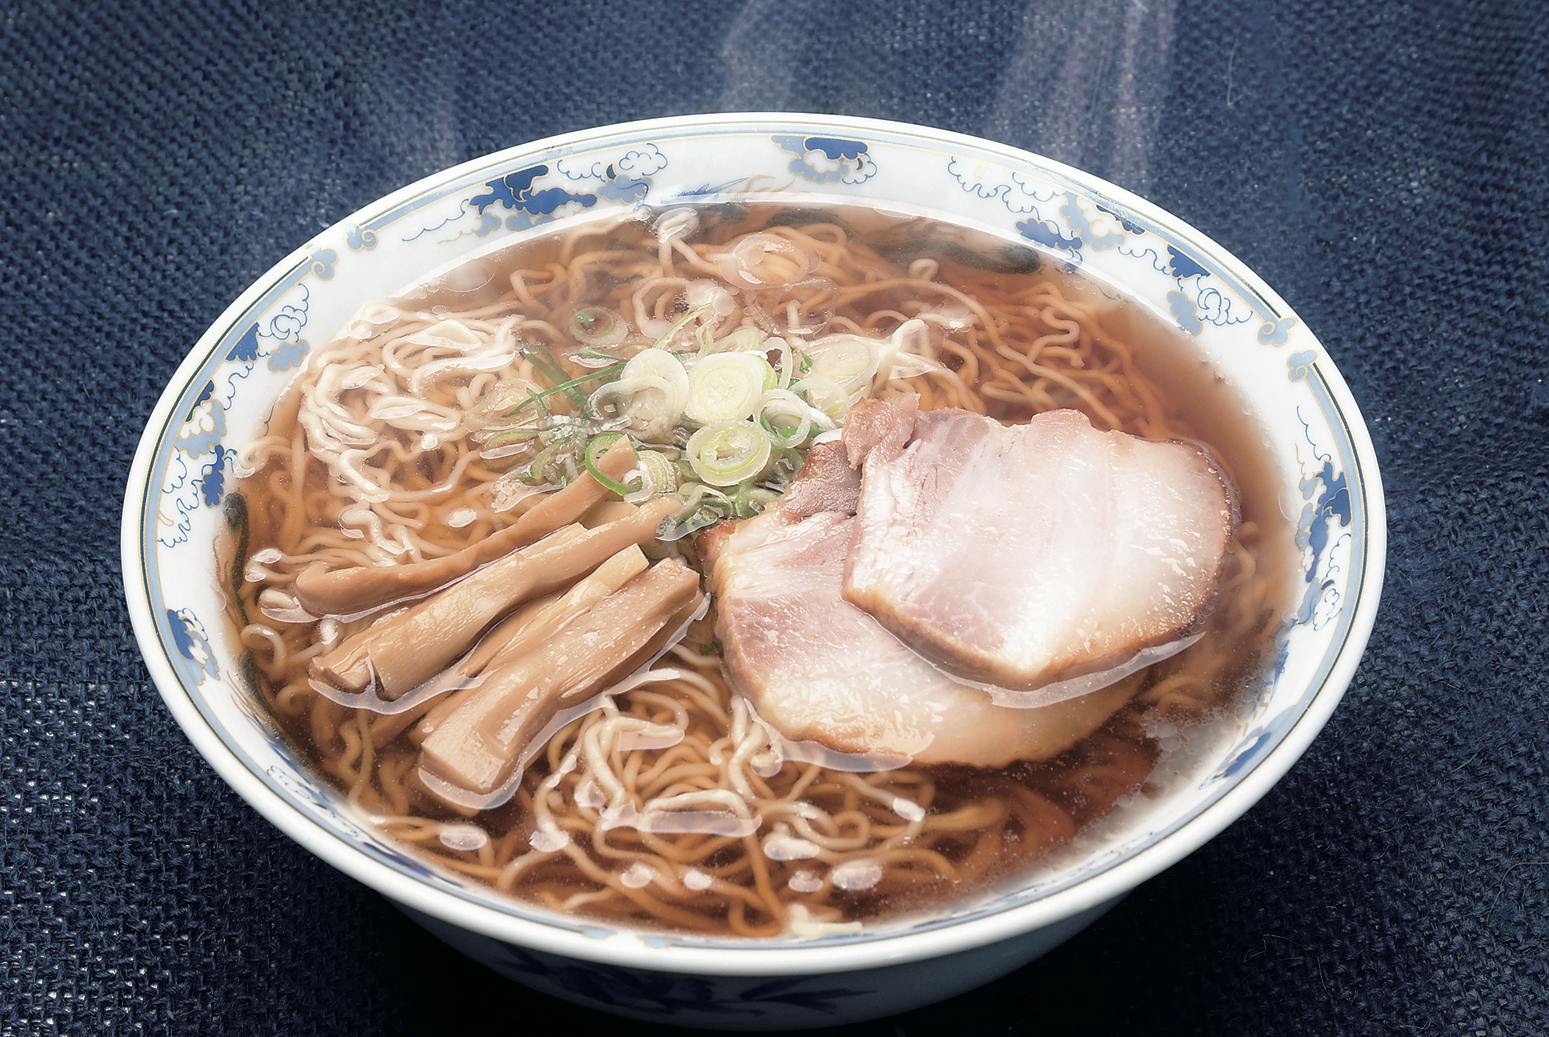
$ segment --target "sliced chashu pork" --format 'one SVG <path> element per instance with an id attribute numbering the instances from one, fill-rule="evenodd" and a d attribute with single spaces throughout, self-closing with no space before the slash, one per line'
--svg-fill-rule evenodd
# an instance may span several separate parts
<path id="1" fill-rule="evenodd" d="M 955 681 L 912 651 L 865 613 L 843 600 L 841 590 L 859 481 L 844 462 L 838 443 L 814 447 L 801 474 L 778 505 L 756 518 L 719 526 L 698 538 L 718 608 L 717 626 L 726 672 L 733 687 L 750 700 L 762 718 L 790 740 L 815 742 L 831 750 L 891 761 L 999 767 L 1016 760 L 1052 757 L 1094 731 L 1130 698 L 1137 683 L 1129 680 L 1088 696 L 1044 708 L 1019 709 L 996 706 L 981 688 Z"/>
<path id="2" fill-rule="evenodd" d="M 1196 639 L 1213 601 L 1218 572 L 1237 523 L 1235 495 L 1217 461 L 1201 446 L 1177 441 L 1157 442 L 1093 428 L 1085 416 L 1071 409 L 1045 413 L 1014 427 L 956 408 L 917 413 L 915 397 L 864 402 L 855 408 L 844 433 L 849 459 L 863 473 L 843 595 L 916 651 L 956 676 L 988 686 L 997 701 L 1046 704 L 1089 692 L 1183 649 Z"/>

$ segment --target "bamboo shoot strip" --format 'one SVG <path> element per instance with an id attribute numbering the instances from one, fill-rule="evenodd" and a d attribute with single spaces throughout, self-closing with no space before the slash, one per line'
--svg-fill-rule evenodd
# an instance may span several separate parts
<path id="1" fill-rule="evenodd" d="M 658 635 L 700 597 L 698 576 L 682 563 L 671 559 L 660 562 L 590 609 L 574 617 L 540 648 L 489 674 L 483 684 L 444 719 L 422 745 L 421 762 L 427 771 L 475 794 L 488 794 L 510 778 L 525 745 L 539 732 L 564 699 L 573 701 L 604 686 L 617 672 L 643 661 Z"/>
<path id="2" fill-rule="evenodd" d="M 570 584 L 628 546 L 653 540 L 661 522 L 678 512 L 678 501 L 665 497 L 646 502 L 632 517 L 563 537 L 559 533 L 487 565 L 460 582 L 357 634 L 313 662 L 313 674 L 346 692 L 362 692 L 375 680 L 377 697 L 391 701 L 431 679 L 467 651 L 489 624 L 523 601 Z"/>
<path id="3" fill-rule="evenodd" d="M 443 587 L 512 551 L 533 544 L 562 526 L 573 522 L 607 496 L 609 491 L 587 472 L 565 487 L 550 494 L 507 527 L 466 548 L 444 557 L 386 567 L 360 566 L 334 570 L 309 568 L 297 575 L 295 592 L 303 607 L 315 615 L 358 615 L 384 604 Z M 619 482 L 635 465 L 635 452 L 626 439 L 619 439 L 598 460 L 598 469 L 606 476 Z"/>
<path id="4" fill-rule="evenodd" d="M 474 678 L 515 661 L 556 634 L 564 624 L 616 591 L 647 568 L 648 562 L 638 546 L 631 546 L 612 557 L 562 595 L 554 595 L 520 611 L 500 624 L 496 631 L 506 631 L 496 642 L 492 651 L 470 653 L 468 662 L 459 668 L 467 678 L 451 685 L 455 693 L 439 700 L 419 724 L 413 738 L 417 745 L 460 703 L 483 685 Z"/>

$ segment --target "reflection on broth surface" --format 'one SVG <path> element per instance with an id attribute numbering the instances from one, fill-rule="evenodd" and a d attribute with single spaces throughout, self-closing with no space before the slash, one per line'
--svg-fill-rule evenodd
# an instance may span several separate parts
<path id="1" fill-rule="evenodd" d="M 1146 793 L 1173 741 L 1216 738 L 1251 694 L 1287 603 L 1293 540 L 1274 498 L 1274 466 L 1242 404 L 1170 327 L 1024 247 L 944 225 L 861 210 L 714 205 L 541 236 L 470 264 L 412 296 L 366 309 L 302 371 L 243 460 L 242 525 L 228 543 L 232 617 L 262 696 L 297 747 L 388 834 L 449 868 L 528 901 L 574 914 L 674 929 L 753 936 L 815 933 L 962 902 L 1035 873 L 1130 793 Z M 1046 707 L 1061 737 L 1032 731 L 989 766 L 973 741 L 995 724 L 1042 725 L 960 673 L 929 673 L 974 710 L 963 750 L 900 754 L 859 751 L 823 725 L 789 740 L 744 673 L 729 685 L 722 659 L 743 630 L 719 621 L 703 549 L 757 523 L 794 522 L 794 480 L 874 478 L 844 467 L 858 409 L 914 395 L 925 413 L 954 407 L 1018 426 L 1040 413 L 1073 408 L 1099 429 L 1208 447 L 1240 512 L 1188 645 L 1087 695 Z M 850 514 L 805 492 L 802 509 Z"/>

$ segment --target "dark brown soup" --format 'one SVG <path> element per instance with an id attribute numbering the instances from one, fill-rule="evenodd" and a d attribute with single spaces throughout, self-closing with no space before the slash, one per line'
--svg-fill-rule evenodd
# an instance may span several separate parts
<path id="1" fill-rule="evenodd" d="M 1025 247 L 940 224 L 864 211 L 716 205 L 584 227 L 537 238 L 476 262 L 412 296 L 368 310 L 311 360 L 245 457 L 233 536 L 227 539 L 231 617 L 250 656 L 254 686 L 299 750 L 387 834 L 448 868 L 549 909 L 649 926 L 747 936 L 809 933 L 968 900 L 1006 882 L 1025 880 L 1123 798 L 1147 790 L 1162 747 L 1148 731 L 1221 731 L 1252 694 L 1287 601 L 1293 537 L 1275 502 L 1275 469 L 1241 403 L 1175 330 Z M 295 590 L 302 571 L 401 566 L 447 557 L 510 526 L 563 484 L 582 477 L 622 426 L 603 391 L 645 347 L 709 354 L 740 333 L 785 387 L 801 384 L 808 344 L 839 333 L 885 343 L 912 320 L 914 354 L 862 387 L 861 393 L 919 392 L 923 408 L 960 407 L 1015 424 L 1049 409 L 1078 408 L 1099 428 L 1207 444 L 1235 482 L 1242 516 L 1203 636 L 1190 647 L 1123 680 L 1128 697 L 1097 730 L 1057 756 L 996 769 L 908 765 L 879 769 L 798 751 L 760 721 L 722 677 L 713 606 L 655 666 L 669 673 L 562 710 L 524 751 L 521 770 L 478 810 L 426 787 L 421 744 L 466 683 L 429 681 L 402 695 L 346 694 L 318 679 L 318 662 L 417 596 L 329 616 L 305 609 Z M 772 419 L 773 453 L 739 484 L 705 488 L 680 428 L 660 432 L 653 491 L 680 496 L 672 539 L 645 543 L 645 555 L 699 565 L 692 535 L 700 527 L 750 516 L 771 505 L 821 429 L 802 435 Z M 846 403 L 814 378 L 799 399 L 842 423 Z M 624 508 L 613 493 L 580 522 L 593 528 Z"/>

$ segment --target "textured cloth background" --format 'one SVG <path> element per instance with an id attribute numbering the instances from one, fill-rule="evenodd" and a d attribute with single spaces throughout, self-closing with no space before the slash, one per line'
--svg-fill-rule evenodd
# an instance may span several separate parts
<path id="1" fill-rule="evenodd" d="M 320 864 L 245 807 L 195 755 L 150 687 L 124 616 L 117 558 L 119 507 L 129 456 L 156 395 L 203 328 L 260 272 L 316 231 L 391 189 L 458 161 L 546 134 L 637 117 L 728 109 L 830 110 L 923 122 L 989 136 L 1070 162 L 1138 191 L 1214 236 L 1277 287 L 1333 352 L 1373 428 L 1390 504 L 1391 562 L 1378 629 L 1346 700 L 1306 757 L 1248 816 L 1050 957 L 980 992 L 855 1033 L 1549 1034 L 1549 622 L 1549 396 L 1544 283 L 1549 279 L 1549 19 L 1537 4 L 1139 2 L 1025 6 L 988 0 L 832 5 L 806 0 L 675 6 L 505 3 L 481 9 L 430 4 L 71 6 L 0 0 L 0 900 L 0 1033 L 381 1034 L 480 1025 L 478 1032 L 581 1032 L 603 1020 L 503 982 L 427 937 L 378 897 Z"/>

